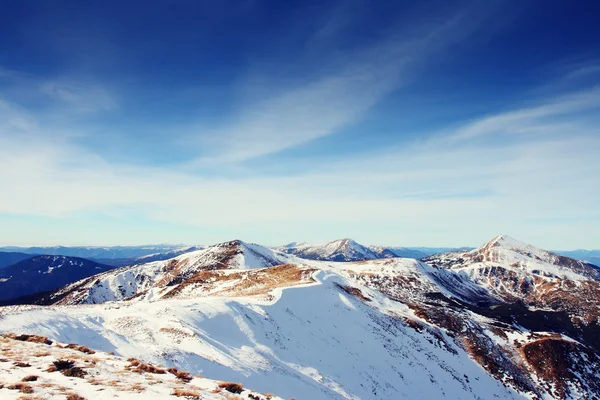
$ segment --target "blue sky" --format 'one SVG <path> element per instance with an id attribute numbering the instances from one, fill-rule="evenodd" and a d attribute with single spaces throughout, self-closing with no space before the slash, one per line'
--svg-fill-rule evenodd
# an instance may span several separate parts
<path id="1" fill-rule="evenodd" d="M 212 243 L 235 238 L 266 244 L 306 241 L 318 242 L 347 236 L 371 244 L 449 246 L 478 245 L 502 232 L 547 249 L 600 248 L 600 28 L 597 23 L 600 3 L 589 1 L 423 1 L 178 1 L 142 3 L 131 1 L 30 1 L 3 1 L 0 7 L 0 90 L 0 244 L 73 244 Z"/>

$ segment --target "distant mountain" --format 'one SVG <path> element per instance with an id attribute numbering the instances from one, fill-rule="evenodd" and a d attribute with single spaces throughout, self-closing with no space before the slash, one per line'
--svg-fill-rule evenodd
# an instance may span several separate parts
<path id="1" fill-rule="evenodd" d="M 0 269 L 11 265 L 23 260 L 34 257 L 30 254 L 17 252 L 0 252 Z"/>
<path id="2" fill-rule="evenodd" d="M 429 253 L 414 249 L 405 247 L 387 247 L 389 248 L 386 248 L 398 257 L 419 259 L 427 256 Z"/>
<path id="3" fill-rule="evenodd" d="M 595 265 L 600 266 L 600 250 L 587 250 L 579 249 L 581 250 L 563 251 L 555 251 L 555 253 L 568 257 L 580 260 L 584 260 L 589 262 Z"/>
<path id="4" fill-rule="evenodd" d="M 78 280 L 112 269 L 112 267 L 81 258 L 49 255 L 43 255 L 29 258 L 7 267 L 0 269 L 0 302 L 18 298 L 40 292 L 49 291 Z"/>
<path id="5" fill-rule="evenodd" d="M 407 247 L 403 249 L 411 251 L 415 251 L 426 255 L 424 256 L 429 256 L 435 254 L 450 252 L 455 251 L 466 251 L 473 250 L 473 247 Z"/>
<path id="6" fill-rule="evenodd" d="M 125 266 L 145 263 L 170 259 L 189 252 L 200 250 L 205 248 L 205 246 L 193 246 L 189 247 L 186 247 L 159 253 L 155 253 L 138 257 L 122 258 L 90 258 L 97 262 L 115 267 L 121 267 Z"/>
<path id="7" fill-rule="evenodd" d="M 18 252 L 36 255 L 60 255 L 65 256 L 98 259 L 128 259 L 146 256 L 153 254 L 170 252 L 189 248 L 189 246 L 161 244 L 162 245 L 128 246 L 114 246 L 108 247 L 86 246 L 59 246 L 37 247 L 22 247 L 10 246 L 0 247 L 0 251 L 9 252 Z"/>
<path id="8" fill-rule="evenodd" d="M 304 259 L 328 261 L 361 261 L 382 258 L 387 258 L 383 248 L 375 248 L 375 250 L 360 244 L 351 239 L 346 238 L 320 244 L 296 243 L 292 243 L 275 249 Z"/>

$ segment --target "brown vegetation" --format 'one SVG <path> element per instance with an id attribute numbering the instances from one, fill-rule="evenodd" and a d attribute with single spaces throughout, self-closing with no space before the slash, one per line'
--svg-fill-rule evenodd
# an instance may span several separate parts
<path id="1" fill-rule="evenodd" d="M 235 394 L 238 394 L 242 393 L 244 389 L 242 385 L 237 383 L 231 382 L 220 382 L 218 386 L 223 389 Z"/>
<path id="2" fill-rule="evenodd" d="M 73 344 L 69 344 L 65 346 L 65 348 L 72 349 L 79 351 L 83 353 L 90 354 L 95 354 L 95 351 L 85 346 Z"/>
<path id="3" fill-rule="evenodd" d="M 18 335 L 10 333 L 8 334 L 4 334 L 1 336 L 15 340 L 22 341 L 30 342 L 41 343 L 49 345 L 53 344 L 53 341 L 47 338 L 47 337 L 35 335 L 28 335 L 26 334 Z"/>
<path id="4" fill-rule="evenodd" d="M 129 359 L 130 363 L 129 369 L 134 372 L 142 373 L 143 372 L 155 374 L 165 374 L 166 370 L 162 368 L 157 367 L 150 364 L 143 363 L 136 359 Z M 131 367 L 135 367 L 136 368 L 131 368 Z"/>
<path id="5" fill-rule="evenodd" d="M 17 367 L 26 368 L 26 367 L 30 367 L 32 366 L 28 363 L 24 362 L 14 362 L 13 365 Z"/>
<path id="6" fill-rule="evenodd" d="M 172 367 L 167 370 L 167 371 L 172 374 L 176 376 L 179 379 L 187 383 L 193 380 L 193 376 L 189 373 L 184 371 L 178 371 L 176 368 Z"/>
<path id="7" fill-rule="evenodd" d="M 352 296 L 358 297 L 360 299 L 366 302 L 368 302 L 372 301 L 371 299 L 363 294 L 361 290 L 355 287 L 349 286 L 345 286 L 337 284 L 338 288 L 342 290 L 348 294 Z"/>
<path id="8" fill-rule="evenodd" d="M 38 376 L 33 375 L 29 375 L 25 377 L 20 381 L 25 382 L 29 382 L 36 381 L 38 380 Z"/>
<path id="9" fill-rule="evenodd" d="M 34 389 L 31 386 L 24 383 L 17 383 L 7 386 L 7 389 L 12 390 L 18 390 L 22 393 L 24 393 L 29 394 L 34 393 Z"/>
<path id="10" fill-rule="evenodd" d="M 73 367 L 71 368 L 65 369 L 60 371 L 64 376 L 82 378 L 88 373 L 80 367 Z"/>
<path id="11" fill-rule="evenodd" d="M 174 389 L 173 393 L 172 394 L 173 396 L 182 397 L 193 399 L 200 399 L 201 397 L 199 393 L 193 391 L 187 390 L 178 389 Z"/>
<path id="12" fill-rule="evenodd" d="M 67 395 L 66 400 L 85 400 L 87 399 L 79 395 L 74 393 L 71 393 Z"/>
<path id="13" fill-rule="evenodd" d="M 314 282 L 311 276 L 315 270 L 308 268 L 302 268 L 296 265 L 290 264 L 283 264 L 269 268 L 230 273 L 222 270 L 203 270 L 193 275 L 167 294 L 166 293 L 165 298 L 176 297 L 184 288 L 192 285 L 209 289 L 219 282 L 224 282 L 237 281 L 238 283 L 232 286 L 228 286 L 219 291 L 213 292 L 210 295 L 247 296 L 265 294 L 274 288 L 294 286 Z"/>

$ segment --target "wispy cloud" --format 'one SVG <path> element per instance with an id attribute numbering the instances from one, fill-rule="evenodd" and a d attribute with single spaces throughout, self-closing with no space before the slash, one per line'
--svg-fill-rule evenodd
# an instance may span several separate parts
<path id="1" fill-rule="evenodd" d="M 570 93 L 553 99 L 547 99 L 544 103 L 526 108 L 485 117 L 467 124 L 448 136 L 448 140 L 469 140 L 491 135 L 517 135 L 529 132 L 543 132 L 550 133 L 559 127 L 559 132 L 566 133 L 561 129 L 561 122 L 556 120 L 560 117 L 568 117 L 574 113 L 592 110 L 600 108 L 600 88 L 594 88 L 574 93 Z"/>
<path id="2" fill-rule="evenodd" d="M 492 12 L 493 7 L 482 10 L 479 6 L 462 10 L 444 19 L 444 23 L 431 26 L 422 26 L 389 35 L 387 39 L 371 46 L 336 58 L 336 63 L 342 66 L 332 71 L 327 64 L 316 70 L 328 71 L 324 73 L 311 75 L 317 77 L 307 81 L 301 79 L 296 87 L 289 88 L 266 99 L 244 105 L 228 126 L 204 136 L 203 145 L 211 147 L 213 157 L 223 161 L 240 161 L 281 151 L 334 133 L 351 123 L 358 120 L 385 96 L 411 80 L 415 70 L 433 56 L 442 53 L 451 46 L 479 29 L 483 20 Z M 323 30 L 327 31 L 330 27 L 326 25 L 316 33 L 317 38 Z"/>
<path id="3" fill-rule="evenodd" d="M 6 189 L 0 197 L 0 214 L 66 217 L 88 212 L 112 214 L 124 209 L 135 209 L 144 219 L 203 227 L 195 242 L 228 239 L 214 234 L 219 227 L 232 226 L 226 234 L 246 234 L 249 239 L 275 243 L 298 238 L 322 240 L 344 235 L 370 242 L 389 242 L 391 237 L 403 245 L 437 241 L 443 244 L 470 244 L 499 232 L 521 232 L 522 238 L 547 247 L 564 246 L 564 234 L 578 236 L 579 245 L 592 245 L 600 236 L 600 231 L 586 222 L 598 217 L 600 136 L 594 133 L 593 115 L 599 110 L 594 91 L 547 99 L 525 110 L 514 110 L 486 117 L 474 123 L 468 122 L 454 130 L 456 140 L 448 142 L 447 135 L 433 136 L 431 140 L 381 152 L 376 155 L 355 155 L 343 161 L 324 165 L 321 171 L 282 177 L 211 178 L 180 169 L 107 163 L 90 150 L 73 144 L 67 139 L 59 140 L 40 134 L 47 129 L 37 116 L 6 104 L 0 111 L 0 159 L 11 168 L 0 169 L 0 177 Z M 547 236 L 552 227 L 527 222 L 542 218 L 575 221 L 567 227 L 562 221 L 560 242 Z M 534 138 L 511 134 L 526 129 L 538 132 Z M 564 118 L 562 125 L 551 125 L 556 111 Z M 17 130 L 36 136 L 37 140 L 25 139 Z M 456 230 L 460 230 L 460 243 L 452 243 Z M 554 126 L 555 130 L 545 131 L 547 126 Z M 260 234 L 254 228 L 260 224 Z"/>
<path id="4" fill-rule="evenodd" d="M 43 82 L 40 88 L 41 92 L 50 97 L 65 103 L 78 110 L 87 112 L 100 111 L 108 111 L 117 108 L 117 102 L 113 95 L 104 87 L 97 85 L 73 82 L 69 82 L 58 80 Z"/>

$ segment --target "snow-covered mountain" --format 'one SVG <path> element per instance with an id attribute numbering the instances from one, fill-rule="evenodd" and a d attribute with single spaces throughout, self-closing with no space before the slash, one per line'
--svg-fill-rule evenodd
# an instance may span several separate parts
<path id="1" fill-rule="evenodd" d="M 372 249 L 366 246 L 360 244 L 351 239 L 346 238 L 325 243 L 317 244 L 299 243 L 295 242 L 281 247 L 275 248 L 279 251 L 295 255 L 301 258 L 313 260 L 332 261 L 358 261 L 369 260 L 395 256 L 386 252 L 384 248 L 378 247 Z"/>
<path id="2" fill-rule="evenodd" d="M 434 253 L 434 251 L 428 252 L 406 247 L 394 247 L 375 245 L 362 245 L 351 239 L 341 239 L 319 244 L 311 244 L 303 242 L 293 242 L 283 246 L 274 248 L 280 251 L 306 259 L 326 261 L 337 261 L 341 262 L 354 261 L 362 261 L 386 258 L 392 258 L 396 257 L 420 259 Z"/>
<path id="3" fill-rule="evenodd" d="M 47 256 L 34 256 L 7 267 L 0 269 L 0 300 L 5 301 L 40 292 L 50 291 L 59 288 L 64 285 L 111 269 L 112 267 L 89 260 L 75 257 Z"/>
<path id="4" fill-rule="evenodd" d="M 467 276 L 479 285 L 485 288 L 500 299 L 511 301 L 522 300 L 531 301 L 538 301 L 546 296 L 556 296 L 559 292 L 565 295 L 569 292 L 582 290 L 590 285 L 595 287 L 600 279 L 600 269 L 593 265 L 586 262 L 573 259 L 531 246 L 504 235 L 499 235 L 478 249 L 465 252 L 454 252 L 435 255 L 425 258 L 424 261 L 436 266 L 447 268 Z"/>
<path id="5" fill-rule="evenodd" d="M 61 289 L 55 296 L 46 299 L 52 306 L 18 306 L 1 308 L 0 331 L 39 334 L 64 342 L 72 342 L 156 364 L 175 367 L 210 378 L 231 380 L 264 392 L 272 391 L 284 398 L 309 399 L 395 399 L 416 397 L 460 399 L 573 398 L 589 399 L 600 396 L 600 332 L 598 314 L 600 308 L 599 283 L 594 267 L 529 246 L 501 235 L 477 250 L 435 256 L 425 262 L 403 258 L 390 258 L 351 262 L 314 261 L 238 241 L 225 243 L 169 260 L 111 271 Z"/>
<path id="6" fill-rule="evenodd" d="M 44 303 L 59 301 L 60 304 L 92 304 L 110 301 L 124 300 L 133 297 L 142 297 L 150 299 L 178 296 L 189 292 L 191 288 L 195 287 L 206 271 L 229 269 L 246 269 L 261 268 L 284 264 L 295 257 L 257 245 L 235 240 L 208 247 L 204 249 L 187 253 L 168 260 L 138 264 L 117 269 L 86 279 L 73 283 L 38 301 Z"/>

